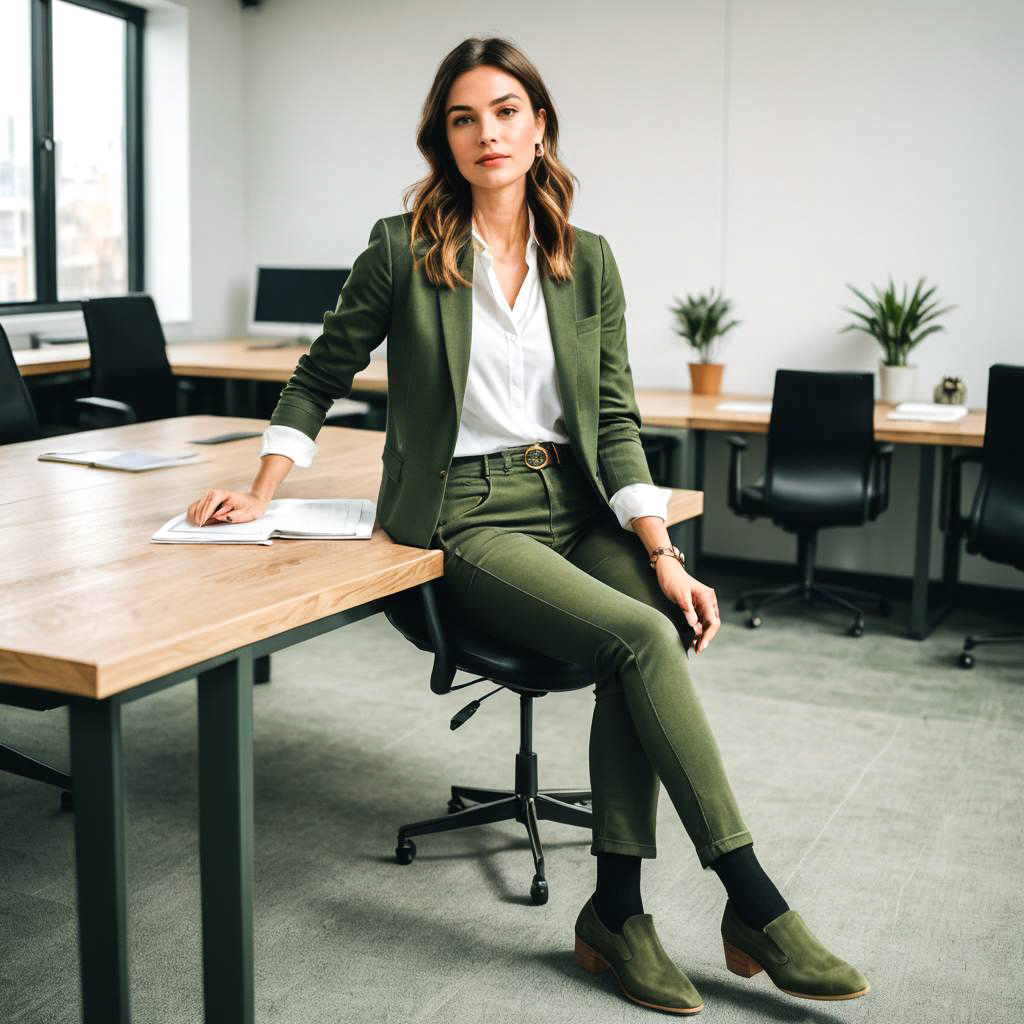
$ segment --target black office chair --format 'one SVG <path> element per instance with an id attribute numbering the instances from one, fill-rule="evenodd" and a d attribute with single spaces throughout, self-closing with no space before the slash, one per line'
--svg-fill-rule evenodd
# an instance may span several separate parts
<path id="1" fill-rule="evenodd" d="M 192 382 L 178 380 L 172 373 L 166 353 L 166 342 L 154 302 L 149 295 L 140 294 L 85 300 L 81 304 L 88 335 L 93 396 L 76 400 L 81 408 L 81 425 L 93 427 L 110 426 L 177 416 L 183 411 L 185 397 L 197 389 Z"/>
<path id="2" fill-rule="evenodd" d="M 5 444 L 37 439 L 39 435 L 38 423 L 33 403 L 15 360 L 7 335 L 0 325 L 0 444 Z M 72 781 L 70 776 L 7 745 L 0 743 L 0 770 L 61 788 L 61 807 L 68 811 L 72 806 Z M 66 705 L 67 701 L 59 694 L 0 684 L 0 703 L 39 710 L 45 710 Z"/>
<path id="3" fill-rule="evenodd" d="M 9 340 L 4 329 L 0 325 L 0 444 L 38 439 L 40 435 L 38 419 L 30 394 L 15 360 Z"/>
<path id="4" fill-rule="evenodd" d="M 776 374 L 764 478 L 751 486 L 742 483 L 742 452 L 747 447 L 743 437 L 729 435 L 731 450 L 727 500 L 731 510 L 752 520 L 765 515 L 784 530 L 797 535 L 800 582 L 780 588 L 757 589 L 741 593 L 735 609 L 749 611 L 748 625 L 753 629 L 761 625 L 761 608 L 797 598 L 808 606 L 816 597 L 852 612 L 855 617 L 848 634 L 859 638 L 864 632 L 864 612 L 850 598 L 876 603 L 880 614 L 891 614 L 891 607 L 881 596 L 851 587 L 814 583 L 814 565 L 817 534 L 821 528 L 861 525 L 876 518 L 888 505 L 893 445 L 873 442 L 873 374 L 867 373 L 823 372 L 780 370 Z"/>
<path id="5" fill-rule="evenodd" d="M 476 632 L 460 624 L 455 615 L 443 615 L 441 598 L 430 583 L 395 596 L 385 613 L 393 625 L 418 648 L 435 654 L 430 683 L 433 692 L 441 694 L 489 680 L 499 687 L 468 705 L 451 718 L 450 728 L 455 731 L 473 715 L 483 700 L 504 688 L 520 696 L 520 748 L 515 760 L 515 786 L 511 791 L 452 785 L 447 815 L 403 825 L 399 830 L 395 855 L 399 864 L 410 865 L 416 856 L 416 845 L 410 837 L 515 819 L 526 827 L 536 871 L 529 891 L 534 904 L 546 904 L 549 893 L 537 820 L 551 820 L 588 829 L 592 828 L 591 794 L 589 790 L 538 790 L 538 758 L 532 747 L 533 700 L 550 692 L 581 689 L 595 682 L 589 669 L 529 652 Z M 456 669 L 479 676 L 472 681 L 452 686 Z"/>
<path id="6" fill-rule="evenodd" d="M 966 539 L 966 552 L 979 554 L 990 560 L 1024 570 L 1024 472 L 1020 444 L 1024 436 L 1024 366 L 996 364 L 990 367 L 985 435 L 982 449 L 957 453 L 951 460 L 949 515 L 948 528 Z M 980 644 L 1024 642 L 1024 632 L 966 636 L 958 661 L 962 668 L 973 668 L 975 658 L 969 652 Z M 965 462 L 980 462 L 981 470 L 970 513 L 966 517 L 961 514 L 961 485 L 962 467 Z"/>

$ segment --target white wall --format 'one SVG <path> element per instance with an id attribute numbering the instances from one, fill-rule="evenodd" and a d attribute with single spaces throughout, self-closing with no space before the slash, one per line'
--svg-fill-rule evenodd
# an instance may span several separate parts
<path id="1" fill-rule="evenodd" d="M 409 2 L 370 5 L 332 0 L 266 0 L 244 15 L 247 261 L 349 262 L 360 250 L 375 218 L 399 211 L 401 190 L 422 173 L 413 133 L 423 98 L 442 55 L 467 35 L 499 34 L 516 41 L 539 67 L 555 99 L 562 126 L 561 156 L 582 181 L 573 222 L 606 235 L 614 248 L 626 289 L 631 352 L 637 384 L 687 384 L 687 353 L 673 333 L 666 307 L 676 294 L 722 283 L 744 322 L 724 345 L 727 390 L 770 393 L 776 367 L 875 369 L 879 350 L 866 336 L 839 333 L 852 297 L 843 284 L 927 276 L 958 309 L 947 317 L 947 332 L 930 338 L 916 352 L 921 399 L 943 373 L 965 377 L 971 405 L 984 405 L 987 369 L 992 362 L 1024 360 L 1013 295 L 1024 217 L 1015 174 L 1024 159 L 1024 81 L 1017 59 L 1024 41 L 1024 8 L 1011 0 L 906 0 L 902 3 L 732 0 L 594 0 L 585 6 L 526 0 L 504 10 L 483 8 L 476 0 L 453 0 L 442 7 Z M 914 531 L 916 450 L 898 449 L 892 508 L 865 529 L 825 531 L 818 546 L 821 565 L 910 575 Z M 740 521 L 724 507 L 725 439 L 711 434 L 705 524 L 707 550 L 756 558 L 790 559 L 794 540 L 766 523 Z M 962 579 L 1020 587 L 1019 572 L 967 557 Z M 763 458 L 763 442 L 751 440 L 751 476 Z"/>
<path id="2" fill-rule="evenodd" d="M 191 225 L 191 267 L 184 270 L 191 275 L 192 313 L 189 329 L 172 332 L 171 337 L 211 338 L 236 336 L 244 324 L 252 262 L 246 250 L 246 180 L 245 147 L 246 83 L 245 18 L 237 0 L 188 0 Z M 301 191 L 294 200 L 301 203 Z"/>

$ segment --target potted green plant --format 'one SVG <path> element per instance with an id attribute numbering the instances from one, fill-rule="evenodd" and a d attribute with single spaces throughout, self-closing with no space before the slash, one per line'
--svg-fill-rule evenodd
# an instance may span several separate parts
<path id="1" fill-rule="evenodd" d="M 938 300 L 932 298 L 937 287 L 924 288 L 925 278 L 921 276 L 910 298 L 904 283 L 902 296 L 898 296 L 890 275 L 888 287 L 883 293 L 872 283 L 875 298 L 871 299 L 851 285 L 846 285 L 864 304 L 866 311 L 842 307 L 858 319 L 840 331 L 861 330 L 874 337 L 885 353 L 880 362 L 880 401 L 895 404 L 913 398 L 916 366 L 907 364 L 907 356 L 924 338 L 945 328 L 933 321 L 956 306 L 938 308 Z"/>
<path id="2" fill-rule="evenodd" d="M 688 295 L 684 301 L 676 297 L 676 305 L 668 307 L 677 319 L 675 329 L 699 355 L 699 361 L 689 363 L 692 392 L 696 394 L 720 394 L 724 364 L 713 360 L 712 356 L 717 341 L 741 322 L 736 320 L 726 320 L 732 308 L 732 301 L 723 297 L 712 288 L 707 294 Z"/>

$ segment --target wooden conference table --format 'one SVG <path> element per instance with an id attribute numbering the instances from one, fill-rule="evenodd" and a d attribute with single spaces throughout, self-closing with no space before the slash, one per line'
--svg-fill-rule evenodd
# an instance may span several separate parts
<path id="1" fill-rule="evenodd" d="M 120 713 L 125 703 L 198 677 L 199 826 L 205 1019 L 212 1024 L 251 1024 L 253 1017 L 252 881 L 253 877 L 252 689 L 254 659 L 380 611 L 387 596 L 442 576 L 442 553 L 395 544 L 377 525 L 370 540 L 349 542 L 279 541 L 267 546 L 183 546 L 150 544 L 151 533 L 211 484 L 240 490 L 251 482 L 260 446 L 257 438 L 195 448 L 203 462 L 135 474 L 36 460 L 40 452 L 62 448 L 130 447 L 158 451 L 188 451 L 190 441 L 231 431 L 263 429 L 264 421 L 195 415 L 0 447 L 0 549 L 0 699 L 42 690 L 66 695 L 69 704 L 83 1016 L 87 1024 L 122 1024 L 130 1020 L 126 947 L 125 815 Z M 377 497 L 383 433 L 328 427 L 320 434 L 316 465 L 281 485 L 279 497 Z M 676 490 L 670 502 L 671 523 L 702 514 L 702 494 Z"/>
<path id="2" fill-rule="evenodd" d="M 273 339 L 248 338 L 176 343 L 167 345 L 168 360 L 175 376 L 217 378 L 224 380 L 286 381 L 290 376 L 300 355 L 308 349 L 295 345 L 272 348 L 266 347 Z M 30 379 L 86 372 L 90 364 L 88 343 L 84 341 L 17 351 L 13 354 L 24 378 Z M 386 393 L 387 387 L 385 360 L 375 360 L 359 377 L 361 391 Z"/>
<path id="3" fill-rule="evenodd" d="M 924 640 L 950 610 L 959 566 L 959 542 L 947 532 L 943 546 L 940 602 L 931 608 L 929 591 L 932 534 L 935 517 L 936 450 L 940 453 L 942 490 L 944 496 L 949 462 L 955 447 L 982 447 L 984 436 L 985 412 L 971 409 L 966 418 L 953 425 L 887 420 L 888 405 L 875 403 L 875 439 L 918 447 L 917 509 L 908 636 Z M 693 430 L 695 443 L 686 449 L 684 484 L 693 490 L 704 491 L 706 431 L 767 433 L 770 413 L 723 412 L 716 407 L 725 400 L 770 401 L 770 396 L 728 394 L 708 397 L 673 388 L 638 388 L 636 392 L 644 427 Z M 167 353 L 175 375 L 220 378 L 225 382 L 225 404 L 229 411 L 239 410 L 239 397 L 234 388 L 235 381 L 287 381 L 304 349 L 295 346 L 269 349 L 251 347 L 266 342 L 260 339 L 235 339 L 219 341 L 169 344 Z M 84 343 L 14 353 L 24 376 L 29 377 L 88 368 L 88 346 Z M 353 390 L 371 397 L 387 393 L 386 359 L 374 359 L 354 380 Z M 701 555 L 702 525 L 699 518 L 694 521 L 687 553 L 691 568 L 696 572 Z"/>

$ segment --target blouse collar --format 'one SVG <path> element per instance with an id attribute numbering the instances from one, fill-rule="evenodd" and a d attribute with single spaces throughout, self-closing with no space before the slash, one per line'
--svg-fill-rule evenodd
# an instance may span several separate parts
<path id="1" fill-rule="evenodd" d="M 529 236 L 526 254 L 527 265 L 534 266 L 536 261 L 537 244 L 535 233 L 534 214 L 527 203 Z M 490 246 L 477 231 L 473 223 L 472 230 L 472 237 L 475 251 L 486 260 L 489 264 L 493 262 L 493 253 Z"/>

